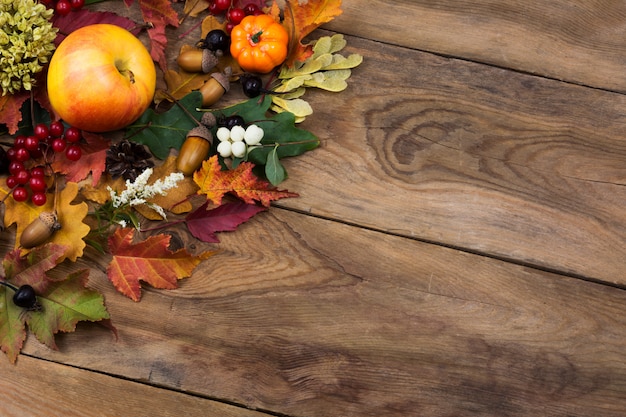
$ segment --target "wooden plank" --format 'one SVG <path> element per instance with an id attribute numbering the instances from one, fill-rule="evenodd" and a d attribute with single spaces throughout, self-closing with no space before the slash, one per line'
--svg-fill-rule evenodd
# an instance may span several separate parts
<path id="1" fill-rule="evenodd" d="M 95 270 L 91 283 L 103 291 L 121 339 L 115 343 L 108 331 L 93 325 L 81 326 L 77 333 L 58 335 L 59 352 L 51 352 L 30 337 L 25 348 L 29 354 L 175 389 L 291 416 L 446 416 L 453 415 L 512 416 L 546 415 L 615 416 L 626 414 L 626 319 L 622 313 L 626 297 L 625 291 L 555 275 L 470 254 L 274 208 L 256 217 L 236 233 L 222 235 L 221 252 L 210 259 L 176 291 L 145 291 L 141 302 L 135 303 L 115 293 L 103 275 Z"/>
<path id="2" fill-rule="evenodd" d="M 325 27 L 344 33 L 426 51 L 463 58 L 577 83 L 622 92 L 626 91 L 626 81 L 622 75 L 626 56 L 626 3 L 619 0 L 531 0 L 522 2 L 510 0 L 401 0 L 374 0 L 365 2 L 361 0 L 343 0 L 344 13 Z"/>
<path id="3" fill-rule="evenodd" d="M 299 192 L 302 198 L 280 201 L 280 205 L 319 215 L 520 262 L 618 284 L 626 284 L 626 211 L 622 210 L 626 199 L 626 141 L 623 134 L 626 123 L 626 96 L 581 87 L 486 66 L 357 39 L 348 38 L 348 53 L 362 53 L 366 61 L 354 71 L 347 90 L 338 95 L 315 91 L 305 94 L 316 112 L 302 124 L 319 135 L 323 146 L 297 160 L 286 162 L 290 178 L 283 187 Z"/>
<path id="4" fill-rule="evenodd" d="M 21 356 L 18 365 L 11 365 L 5 360 L 0 361 L 0 386 L 3 396 L 0 406 L 0 414 L 4 417 L 44 416 L 49 417 L 117 417 L 121 416 L 144 417 L 214 416 L 235 417 L 268 417 L 265 414 L 209 400 L 87 371 L 29 357 Z"/>

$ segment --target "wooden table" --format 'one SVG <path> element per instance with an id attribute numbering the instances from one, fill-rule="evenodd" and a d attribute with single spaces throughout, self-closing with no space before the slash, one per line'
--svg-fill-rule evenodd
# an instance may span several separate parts
<path id="1" fill-rule="evenodd" d="M 93 267 L 90 284 L 103 292 L 120 339 L 99 325 L 81 324 L 75 333 L 58 336 L 59 351 L 51 351 L 30 337 L 16 365 L 0 359 L 1 416 L 230 416 L 234 417 L 529 416 L 626 416 L 626 33 L 626 2 L 613 0 L 472 0 L 343 0 L 344 14 L 314 34 L 344 33 L 349 43 L 346 52 L 363 54 L 365 62 L 354 71 L 347 90 L 339 95 L 317 91 L 306 94 L 315 111 L 302 125 L 321 137 L 321 148 L 286 162 L 291 178 L 281 185 L 302 197 L 283 200 L 233 233 L 221 233 L 220 253 L 203 263 L 176 291 L 147 290 L 138 304 L 116 293 L 92 258 L 81 261 Z M 174 31 L 170 51 L 176 51 Z"/>

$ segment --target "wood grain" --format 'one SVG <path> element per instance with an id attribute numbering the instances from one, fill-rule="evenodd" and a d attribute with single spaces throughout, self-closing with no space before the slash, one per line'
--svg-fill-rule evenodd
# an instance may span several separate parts
<path id="1" fill-rule="evenodd" d="M 106 329 L 83 325 L 78 332 L 59 336 L 59 352 L 51 352 L 29 337 L 25 352 L 49 359 L 264 410 L 295 416 L 457 416 L 470 415 L 493 416 L 568 415 L 618 416 L 626 412 L 626 320 L 621 313 L 626 297 L 623 291 L 389 235 L 276 209 L 258 216 L 236 233 L 222 235 L 222 251 L 201 267 L 175 291 L 145 291 L 142 301 L 136 304 L 115 293 L 101 275 L 94 274 L 92 284 L 105 292 L 108 306 L 120 333 L 116 343 Z"/>
<path id="2" fill-rule="evenodd" d="M 626 92 L 626 81 L 622 75 L 626 54 L 626 3 L 620 0 L 532 0 L 526 1 L 476 0 L 376 0 L 365 2 L 358 0 L 343 0 L 344 14 L 324 27 L 344 33 L 411 48 L 475 61 L 609 90 Z"/>
<path id="3" fill-rule="evenodd" d="M 349 51 L 364 54 L 365 62 L 353 72 L 349 88 L 340 95 L 313 91 L 308 98 L 316 111 L 303 125 L 316 129 L 323 146 L 287 165 L 291 178 L 284 187 L 300 192 L 301 198 L 280 201 L 280 205 L 301 211 L 515 261 L 623 285 L 626 277 L 626 212 L 622 209 L 626 196 L 626 141 L 623 134 L 626 123 L 626 100 L 623 95 L 575 86 L 491 67 L 390 46 L 382 47 L 370 41 L 348 38 Z"/>
<path id="4" fill-rule="evenodd" d="M 142 384 L 70 367 L 21 355 L 18 366 L 10 365 L 4 360 L 0 362 L 0 386 L 3 398 L 0 404 L 0 414 L 4 417 L 118 417 L 122 416 L 143 417 L 155 417 L 206 416 L 211 415 L 229 417 L 265 417 L 269 415 L 242 408 Z"/>

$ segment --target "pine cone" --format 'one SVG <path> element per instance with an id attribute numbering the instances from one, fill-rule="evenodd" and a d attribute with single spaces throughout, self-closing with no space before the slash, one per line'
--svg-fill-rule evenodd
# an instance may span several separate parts
<path id="1" fill-rule="evenodd" d="M 107 151 L 106 160 L 106 169 L 113 178 L 122 177 L 127 180 L 134 181 L 145 169 L 153 167 L 154 163 L 151 159 L 151 154 L 145 149 L 143 145 L 131 142 L 127 140 L 123 140 L 116 144 L 112 145 Z"/>

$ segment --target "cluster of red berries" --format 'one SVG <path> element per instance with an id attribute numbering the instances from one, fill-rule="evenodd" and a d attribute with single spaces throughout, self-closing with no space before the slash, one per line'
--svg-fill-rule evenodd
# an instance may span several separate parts
<path id="1" fill-rule="evenodd" d="M 263 14 L 263 11 L 254 3 L 250 3 L 242 7 L 233 7 L 233 0 L 212 0 L 209 6 L 209 12 L 215 16 L 224 15 L 226 19 L 225 33 L 230 34 L 232 28 L 241 22 L 243 18 L 249 15 L 256 15 Z"/>
<path id="2" fill-rule="evenodd" d="M 39 0 L 40 3 L 45 5 L 48 9 L 53 9 L 57 15 L 62 16 L 68 15 L 71 11 L 77 11 L 83 8 L 85 4 L 85 0 Z"/>
<path id="3" fill-rule="evenodd" d="M 12 147 L 5 152 L 9 162 L 8 170 L 10 175 L 6 178 L 6 186 L 12 190 L 12 195 L 15 201 L 22 202 L 30 199 L 33 204 L 40 206 L 45 204 L 47 200 L 46 193 L 48 186 L 46 171 L 51 158 L 56 154 L 64 153 L 66 158 L 71 161 L 78 161 L 82 155 L 82 151 L 78 143 L 82 137 L 81 131 L 74 127 L 65 128 L 62 122 L 55 121 L 48 125 L 42 123 L 35 126 L 33 135 L 28 136 L 20 135 L 16 136 Z"/>

